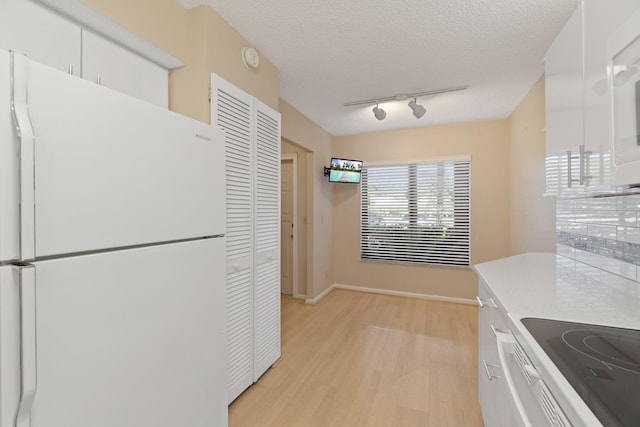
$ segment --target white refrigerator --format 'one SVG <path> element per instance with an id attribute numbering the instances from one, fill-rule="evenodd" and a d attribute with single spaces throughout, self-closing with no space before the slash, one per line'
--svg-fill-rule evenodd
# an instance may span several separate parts
<path id="1" fill-rule="evenodd" d="M 225 233 L 224 136 L 221 130 L 34 62 L 17 53 L 0 51 L 0 427 L 212 427 L 227 426 L 225 322 Z"/>

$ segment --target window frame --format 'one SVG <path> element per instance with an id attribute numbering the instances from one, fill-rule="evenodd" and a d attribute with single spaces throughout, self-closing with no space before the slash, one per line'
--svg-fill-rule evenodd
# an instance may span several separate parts
<path id="1" fill-rule="evenodd" d="M 471 268 L 471 171 L 471 156 L 452 157 L 390 162 L 364 162 L 360 192 L 360 261 L 373 262 L 436 267 Z M 382 167 L 407 167 L 406 206 L 407 223 L 405 227 L 395 232 L 389 231 L 390 246 L 377 252 L 366 244 L 373 233 L 369 219 L 372 215 L 370 209 L 369 170 Z M 449 183 L 449 189 L 441 188 L 447 179 L 444 173 L 436 173 L 435 181 L 439 181 L 436 197 L 427 194 L 427 198 L 434 197 L 441 206 L 447 192 L 452 195 L 453 212 L 450 216 L 454 224 L 449 227 L 440 225 L 440 229 L 443 233 L 442 237 L 424 236 L 425 232 L 433 231 L 439 227 L 420 225 L 420 197 L 418 189 L 418 172 L 420 165 L 434 165 L 439 169 L 444 170 L 446 164 L 453 165 L 453 184 Z M 415 244 L 420 245 L 423 251 L 422 255 L 416 255 L 411 252 L 410 246 Z M 439 247 L 438 239 L 446 239 L 445 247 Z M 458 173 L 454 172 L 457 164 L 464 169 Z M 426 254 L 430 247 L 435 249 L 433 253 Z M 436 210 L 437 216 L 441 215 L 441 210 Z M 460 246 L 460 251 L 455 247 Z M 455 182 L 462 179 L 460 183 Z"/>

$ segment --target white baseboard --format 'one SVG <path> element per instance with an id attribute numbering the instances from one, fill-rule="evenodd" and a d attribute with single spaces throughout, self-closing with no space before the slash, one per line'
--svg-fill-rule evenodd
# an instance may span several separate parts
<path id="1" fill-rule="evenodd" d="M 334 284 L 328 289 L 342 289 L 354 291 L 372 293 L 395 296 L 406 297 L 439 301 L 457 303 L 471 305 L 477 305 L 476 299 L 469 299 L 449 297 L 416 293 L 389 290 L 383 289 L 371 288 L 339 284 Z M 320 295 L 324 297 L 324 293 Z"/>
<path id="2" fill-rule="evenodd" d="M 308 304 L 314 305 L 316 304 L 327 295 L 334 289 L 336 285 L 331 285 L 321 293 L 313 299 L 309 299 L 309 298 L 305 299 L 305 303 Z"/>
<path id="3" fill-rule="evenodd" d="M 341 289 L 353 291 L 379 294 L 430 300 L 455 303 L 471 305 L 477 305 L 476 299 L 468 299 L 442 296 L 407 292 L 382 289 L 339 284 L 333 284 L 313 299 L 305 298 L 305 304 L 315 305 L 332 291 L 335 289 Z"/>

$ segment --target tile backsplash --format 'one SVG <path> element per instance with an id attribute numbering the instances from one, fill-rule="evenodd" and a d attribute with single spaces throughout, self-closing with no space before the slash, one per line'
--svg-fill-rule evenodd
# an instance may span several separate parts
<path id="1" fill-rule="evenodd" d="M 557 253 L 562 255 L 632 280 L 639 281 L 640 261 L 640 193 L 630 195 L 609 195 L 602 197 L 563 199 L 557 199 L 556 220 Z"/>

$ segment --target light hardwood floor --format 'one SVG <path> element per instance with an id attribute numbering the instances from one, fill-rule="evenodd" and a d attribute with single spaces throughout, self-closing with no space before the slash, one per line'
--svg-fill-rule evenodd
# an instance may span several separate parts
<path id="1" fill-rule="evenodd" d="M 393 426 L 482 426 L 477 391 L 477 310 L 475 306 L 338 290 L 334 290 L 317 305 L 311 306 L 290 298 L 282 298 L 282 358 L 259 380 L 230 405 L 230 427 Z"/>

